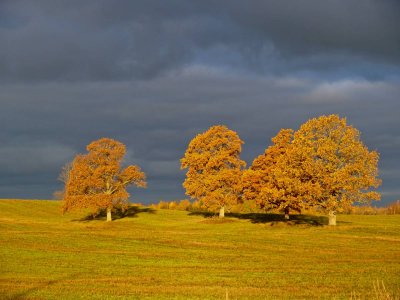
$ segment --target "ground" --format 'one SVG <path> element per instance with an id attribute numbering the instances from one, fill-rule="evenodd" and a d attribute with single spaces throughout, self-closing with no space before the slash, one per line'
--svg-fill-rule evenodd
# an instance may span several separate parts
<path id="1" fill-rule="evenodd" d="M 388 293 L 392 299 L 398 299 L 400 288 L 400 215 L 380 216 L 338 215 L 338 227 L 325 226 L 326 217 L 296 216 L 293 221 L 283 222 L 277 215 L 237 215 L 221 220 L 183 211 L 155 210 L 134 207 L 126 217 L 107 223 L 103 219 L 91 220 L 83 218 L 82 214 L 61 215 L 60 203 L 56 201 L 42 201 L 0 200 L 0 296 L 5 299 L 347 299 L 376 299 Z"/>

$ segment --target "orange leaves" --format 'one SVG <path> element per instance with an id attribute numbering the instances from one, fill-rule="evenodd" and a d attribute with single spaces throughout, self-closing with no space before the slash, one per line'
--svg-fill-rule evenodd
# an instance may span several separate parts
<path id="1" fill-rule="evenodd" d="M 298 150 L 306 153 L 307 160 L 309 163 L 308 168 L 313 177 L 313 179 L 320 188 L 317 194 L 318 198 L 317 204 L 329 210 L 334 210 L 346 207 L 355 202 L 368 202 L 372 200 L 379 200 L 381 196 L 376 192 L 370 191 L 371 188 L 377 188 L 381 182 L 378 178 L 378 162 L 379 156 L 376 151 L 369 151 L 367 147 L 361 141 L 359 131 L 353 127 L 346 124 L 346 119 L 335 115 L 330 115 L 312 119 L 305 123 L 300 128 L 295 134 L 294 145 Z"/>
<path id="2" fill-rule="evenodd" d="M 379 156 L 376 151 L 371 151 L 361 142 L 358 130 L 346 124 L 346 119 L 331 115 L 312 119 L 306 122 L 295 132 L 291 129 L 283 129 L 272 139 L 273 145 L 267 148 L 264 153 L 256 158 L 249 169 L 245 170 L 245 162 L 239 158 L 243 142 L 236 133 L 225 126 L 214 126 L 193 138 L 181 160 L 181 169 L 187 169 L 186 178 L 183 184 L 187 195 L 198 200 L 210 209 L 225 208 L 234 205 L 241 199 L 250 200 L 267 209 L 275 208 L 287 211 L 291 209 L 299 211 L 310 206 L 319 206 L 329 210 L 338 210 L 356 202 L 367 202 L 380 199 L 380 194 L 373 190 L 382 183 L 378 177 L 378 162 Z M 126 186 L 133 184 L 139 187 L 146 187 L 146 177 L 138 166 L 130 166 L 121 170 L 121 163 L 126 151 L 125 146 L 121 143 L 111 139 L 104 138 L 93 142 L 87 146 L 88 153 L 76 157 L 68 174 L 64 174 L 63 178 L 67 178 L 64 206 L 65 210 L 84 207 L 96 209 L 103 209 L 125 204 L 129 196 L 126 190 Z"/>
<path id="3" fill-rule="evenodd" d="M 146 187 L 146 179 L 145 175 L 138 166 L 129 166 L 121 171 L 121 163 L 126 151 L 125 145 L 117 141 L 107 138 L 103 138 L 93 142 L 87 146 L 88 153 L 83 155 L 77 155 L 74 160 L 66 183 L 65 196 L 63 207 L 64 211 L 82 208 L 88 208 L 94 211 L 126 205 L 129 195 L 126 190 L 126 186 L 134 184 L 139 187 Z"/>
<path id="4" fill-rule="evenodd" d="M 145 172 L 142 172 L 138 166 L 129 166 L 126 168 L 119 174 L 118 179 L 119 183 L 122 185 L 135 184 L 136 186 L 145 188 L 147 185 L 145 179 L 146 181 L 146 177 L 144 173 Z"/>
<path id="5" fill-rule="evenodd" d="M 276 137 L 272 138 L 273 145 L 267 148 L 265 152 L 254 160 L 252 166 L 243 174 L 243 195 L 246 200 L 255 200 L 260 207 L 268 209 L 271 208 L 300 210 L 306 206 L 304 199 L 303 191 L 299 174 L 297 167 L 298 163 L 297 159 L 293 154 L 292 144 L 293 138 L 293 130 L 289 129 L 282 129 Z"/>
<path id="6" fill-rule="evenodd" d="M 336 210 L 346 207 L 354 202 L 367 202 L 380 199 L 379 193 L 370 190 L 379 186 L 381 182 L 378 178 L 378 162 L 379 156 L 376 151 L 371 151 L 361 142 L 359 131 L 346 124 L 346 119 L 342 119 L 336 115 L 330 115 L 312 119 L 303 124 L 296 133 L 291 130 L 283 129 L 272 139 L 273 143 L 265 152 L 254 160 L 252 166 L 243 173 L 243 194 L 245 199 L 254 200 L 262 207 L 283 209 L 288 208 L 298 210 L 312 206 L 320 206 L 328 210 Z"/>
<path id="7" fill-rule="evenodd" d="M 113 161 L 117 160 L 118 161 L 122 159 L 126 152 L 125 145 L 117 141 L 107 138 L 103 138 L 89 144 L 87 147 L 88 155 L 92 155 L 95 160 L 98 159 L 104 163 L 106 161 Z"/>
<path id="8" fill-rule="evenodd" d="M 184 156 L 181 160 L 181 169 L 188 169 L 183 185 L 186 190 L 186 194 L 194 198 L 201 200 L 207 207 L 214 208 L 219 208 L 237 203 L 241 190 L 241 179 L 242 169 L 245 165 L 244 161 L 240 160 L 241 145 L 243 144 L 236 132 L 230 130 L 225 126 L 218 125 L 212 127 L 204 133 L 198 135 L 190 142 L 187 150 Z"/>

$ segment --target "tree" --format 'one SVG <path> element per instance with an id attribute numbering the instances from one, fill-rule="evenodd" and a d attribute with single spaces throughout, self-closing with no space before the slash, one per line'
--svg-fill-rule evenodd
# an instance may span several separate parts
<path id="1" fill-rule="evenodd" d="M 58 180 L 65 184 L 67 183 L 69 178 L 70 172 L 72 168 L 72 162 L 67 162 L 62 168 L 58 178 Z"/>
<path id="2" fill-rule="evenodd" d="M 258 206 L 265 209 L 278 209 L 285 212 L 285 218 L 289 220 L 289 214 L 290 210 L 300 211 L 308 206 L 311 186 L 306 182 L 301 168 L 299 168 L 302 157 L 296 154 L 292 144 L 293 140 L 293 129 L 283 129 L 272 139 L 273 145 L 267 148 L 264 153 L 256 158 L 249 169 L 244 172 L 243 179 L 243 195 L 245 200 L 250 200 L 255 201 Z"/>
<path id="3" fill-rule="evenodd" d="M 186 194 L 193 198 L 201 201 L 208 209 L 219 209 L 219 216 L 224 218 L 225 209 L 237 202 L 240 196 L 241 190 L 241 181 L 242 169 L 246 163 L 240 159 L 241 147 L 243 143 L 235 132 L 222 125 L 218 125 L 210 128 L 205 132 L 196 136 L 189 144 L 184 156 L 181 160 L 181 169 L 188 169 L 183 185 L 186 190 Z"/>
<path id="4" fill-rule="evenodd" d="M 335 115 L 330 115 L 312 119 L 303 124 L 295 134 L 293 143 L 298 155 L 302 155 L 304 159 L 301 164 L 303 174 L 307 174 L 308 180 L 314 187 L 313 191 L 315 203 L 329 212 L 329 225 L 336 225 L 336 211 L 346 208 L 355 202 L 368 203 L 373 200 L 380 200 L 380 194 L 372 189 L 379 187 L 381 181 L 378 177 L 378 164 L 379 154 L 375 151 L 369 151 L 360 138 L 360 132 L 352 126 L 346 124 L 346 119 Z"/>
<path id="5" fill-rule="evenodd" d="M 103 138 L 93 142 L 87 146 L 88 153 L 77 155 L 73 161 L 66 184 L 63 208 L 64 213 L 70 210 L 86 208 L 96 212 L 103 210 L 107 210 L 107 221 L 111 221 L 111 213 L 113 209 L 118 208 L 126 209 L 129 194 L 126 190 L 126 187 L 133 184 L 139 187 L 146 187 L 145 175 L 138 166 L 129 166 L 121 170 L 121 163 L 126 151 L 125 145 L 117 141 L 107 138 Z"/>
<path id="6" fill-rule="evenodd" d="M 64 185 L 64 186 L 62 190 L 56 190 L 53 194 L 53 198 L 59 200 L 63 200 L 65 196 L 65 187 L 68 180 L 69 176 L 72 166 L 72 162 L 67 162 L 62 168 L 58 178 L 59 182 L 60 180 Z"/>

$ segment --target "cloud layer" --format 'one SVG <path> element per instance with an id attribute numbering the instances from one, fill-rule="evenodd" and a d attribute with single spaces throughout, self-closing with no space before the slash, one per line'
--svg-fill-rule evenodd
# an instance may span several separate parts
<path id="1" fill-rule="evenodd" d="M 0 52 L 0 79 L 4 81 L 41 81 L 52 80 L 83 81 L 135 79 L 147 79 L 181 67 L 196 60 L 209 63 L 267 73 L 274 72 L 278 73 L 308 71 L 325 71 L 347 68 L 349 64 L 355 67 L 351 72 L 358 73 L 357 68 L 383 68 L 400 63 L 400 5 L 398 1 L 380 1 L 368 0 L 361 3 L 357 0 L 301 1 L 230 1 L 228 5 L 225 1 L 120 1 L 116 3 L 108 1 L 43 1 L 2 1 L 1 7 L 0 37 L 2 41 Z"/>
<path id="2" fill-rule="evenodd" d="M 126 162 L 141 165 L 149 178 L 149 189 L 140 191 L 132 190 L 133 198 L 145 202 L 185 197 L 181 185 L 184 175 L 178 164 L 191 138 L 215 124 L 225 124 L 237 132 L 244 141 L 243 158 L 249 163 L 270 144 L 270 139 L 282 128 L 297 128 L 308 119 L 323 114 L 339 113 L 362 132 L 362 138 L 370 149 L 377 149 L 381 154 L 382 191 L 385 203 L 399 198 L 400 163 L 397 156 L 400 151 L 399 119 L 397 115 L 400 108 L 400 4 L 396 1 L 348 1 L 282 1 L 211 1 L 120 1 L 116 4 L 108 1 L 1 1 L 0 9 L 0 125 L 3 129 L 0 133 L 0 197 L 49 198 L 54 190 L 60 187 L 57 177 L 62 165 L 84 150 L 87 144 L 100 137 L 111 137 L 125 142 L 129 151 Z"/>

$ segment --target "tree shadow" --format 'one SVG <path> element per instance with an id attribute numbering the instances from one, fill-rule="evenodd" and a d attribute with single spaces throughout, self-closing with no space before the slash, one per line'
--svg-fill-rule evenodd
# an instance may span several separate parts
<path id="1" fill-rule="evenodd" d="M 119 208 L 112 212 L 112 220 L 116 220 L 126 218 L 132 218 L 136 217 L 140 213 L 148 213 L 155 214 L 156 210 L 152 208 L 137 206 L 133 205 L 131 206 L 130 206 L 126 209 L 121 209 Z M 81 221 L 79 222 L 98 220 L 106 220 L 106 210 L 102 210 L 96 214 L 89 214 L 83 217 L 83 218 L 72 220 L 75 221 Z"/>
<path id="2" fill-rule="evenodd" d="M 284 214 L 266 213 L 226 213 L 225 216 L 230 217 L 241 219 L 249 220 L 253 223 L 269 223 L 271 226 L 280 224 L 291 225 L 300 225 L 319 226 L 328 225 L 328 218 L 324 216 L 305 215 L 299 214 L 290 215 L 290 220 L 285 219 Z M 193 215 L 202 216 L 206 218 L 217 217 L 218 214 L 211 212 L 198 211 L 194 211 L 188 214 Z"/>
<path id="3" fill-rule="evenodd" d="M 204 218 L 208 218 L 217 217 L 218 215 L 217 213 L 206 211 L 190 211 L 189 216 L 203 216 Z"/>
<path id="4" fill-rule="evenodd" d="M 338 225 L 343 224 L 347 224 L 345 225 L 352 224 L 353 224 L 353 222 L 347 221 L 337 221 L 337 222 Z"/>

